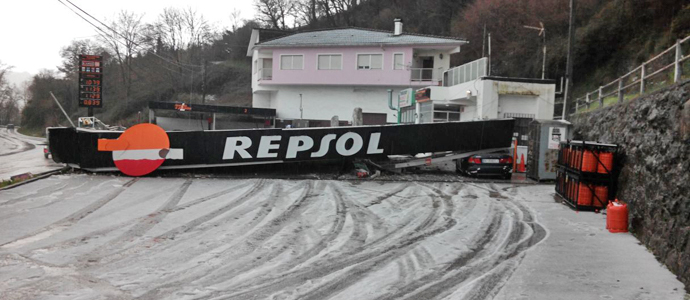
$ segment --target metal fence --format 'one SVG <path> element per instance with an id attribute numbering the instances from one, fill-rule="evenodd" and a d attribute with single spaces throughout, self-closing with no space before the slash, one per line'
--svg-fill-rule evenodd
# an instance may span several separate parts
<path id="1" fill-rule="evenodd" d="M 452 68 L 444 72 L 443 77 L 443 86 L 451 86 L 461 84 L 487 75 L 487 66 L 488 58 L 482 58 L 477 60 L 467 63 L 463 65 Z"/>
<path id="2" fill-rule="evenodd" d="M 652 92 L 661 88 L 677 82 L 684 78 L 690 77 L 690 66 L 684 63 L 690 56 L 684 56 L 683 53 L 688 53 L 690 48 L 690 36 L 676 41 L 675 45 L 665 50 L 624 75 L 611 82 L 601 86 L 596 90 L 587 93 L 583 96 L 575 99 L 575 104 L 571 109 L 570 114 L 589 111 L 602 107 L 634 98 L 645 93 Z"/>

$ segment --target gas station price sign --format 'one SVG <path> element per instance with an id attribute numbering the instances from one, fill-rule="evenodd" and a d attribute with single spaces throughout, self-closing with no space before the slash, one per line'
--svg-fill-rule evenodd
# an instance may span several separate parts
<path id="1" fill-rule="evenodd" d="M 102 77 L 103 71 L 102 56 L 92 55 L 79 55 L 79 107 L 91 107 L 102 108 Z"/>

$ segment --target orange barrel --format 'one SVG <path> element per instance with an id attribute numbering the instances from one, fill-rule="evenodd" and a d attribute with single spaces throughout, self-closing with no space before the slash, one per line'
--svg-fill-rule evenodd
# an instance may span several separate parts
<path id="1" fill-rule="evenodd" d="M 579 170 L 581 169 L 582 161 L 582 151 L 581 149 L 577 149 L 576 152 L 574 164 L 573 168 Z"/>
<path id="2" fill-rule="evenodd" d="M 596 186 L 594 190 L 594 191 L 595 198 L 593 198 L 593 205 L 597 207 L 604 207 L 608 201 L 608 187 L 606 186 Z"/>
<path id="3" fill-rule="evenodd" d="M 614 233 L 623 232 L 628 232 L 628 209 L 627 204 L 621 203 L 617 200 L 608 204 L 607 209 L 607 228 L 610 232 Z"/>
<path id="4" fill-rule="evenodd" d="M 607 174 L 612 170 L 613 166 L 613 157 L 614 157 L 613 153 L 609 152 L 604 152 L 600 153 L 599 158 L 600 162 L 598 164 L 597 171 L 598 173 Z"/>
<path id="5" fill-rule="evenodd" d="M 591 206 L 592 204 L 592 192 L 589 185 L 581 182 L 579 185 L 578 192 L 578 199 L 577 203 L 578 205 L 587 206 Z"/>
<path id="6" fill-rule="evenodd" d="M 585 150 L 584 153 L 582 161 L 582 166 L 581 170 L 584 172 L 596 172 L 597 170 L 597 159 L 594 152 L 590 150 Z"/>

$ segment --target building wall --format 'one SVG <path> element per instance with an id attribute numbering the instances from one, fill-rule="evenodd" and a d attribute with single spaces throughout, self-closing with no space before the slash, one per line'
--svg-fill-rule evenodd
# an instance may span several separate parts
<path id="1" fill-rule="evenodd" d="M 498 116 L 501 118 L 505 118 L 505 114 L 510 113 L 525 114 L 534 115 L 535 118 L 538 110 L 538 97 L 530 95 L 499 95 L 499 109 Z"/>
<path id="2" fill-rule="evenodd" d="M 387 121 L 393 123 L 397 121 L 396 111 L 390 110 L 388 106 L 388 98 L 387 87 L 374 87 L 308 86 L 284 86 L 269 95 L 254 93 L 254 99 L 260 99 L 253 102 L 254 107 L 274 108 L 278 118 L 287 119 L 300 119 L 300 94 L 302 94 L 302 119 L 330 120 L 336 114 L 340 120 L 352 120 L 352 115 L 354 108 L 358 107 L 362 108 L 364 113 L 383 113 L 387 115 Z M 393 101 L 397 100 L 397 95 L 400 89 L 393 89 Z M 258 106 L 267 104 L 270 106 Z M 270 97 L 270 101 L 265 100 Z"/>
<path id="3" fill-rule="evenodd" d="M 428 85 L 428 82 L 411 82 L 411 72 L 408 67 L 398 70 L 393 70 L 393 54 L 398 53 L 403 53 L 403 62 L 407 66 L 413 66 L 413 46 L 386 47 L 352 47 L 308 48 L 272 48 L 270 56 L 273 60 L 273 78 L 269 81 L 257 81 L 257 70 L 253 70 L 253 89 L 257 90 L 256 85 L 264 89 L 279 85 L 359 85 L 408 86 L 412 85 L 419 86 Z M 383 54 L 383 69 L 377 70 L 357 70 L 357 54 Z M 342 70 L 318 70 L 317 58 L 319 54 L 342 54 Z M 280 70 L 280 59 L 281 55 L 303 55 L 303 70 Z M 450 54 L 454 49 L 450 49 L 446 51 L 430 51 L 428 55 L 435 55 L 434 68 L 448 69 Z M 255 61 L 259 58 L 265 58 L 268 54 L 255 51 L 253 61 Z M 417 51 L 434 46 L 414 47 Z M 444 59 L 439 58 L 439 53 L 444 53 Z"/>
<path id="4" fill-rule="evenodd" d="M 530 83 L 516 82 L 492 81 L 492 88 L 500 97 L 505 105 L 513 109 L 520 109 L 519 106 L 524 105 L 531 107 L 531 110 L 523 107 L 521 112 L 535 114 L 536 119 L 553 119 L 555 95 L 555 84 Z M 507 109 L 502 111 L 509 112 Z"/>
<path id="5" fill-rule="evenodd" d="M 464 111 L 461 115 L 462 120 L 503 118 L 503 113 L 518 113 L 533 114 L 538 119 L 553 119 L 555 92 L 555 84 L 529 83 L 487 80 L 476 80 L 448 87 L 432 87 L 431 97 L 433 101 L 457 103 L 464 106 Z M 468 99 L 467 95 L 468 91 L 472 94 Z"/>

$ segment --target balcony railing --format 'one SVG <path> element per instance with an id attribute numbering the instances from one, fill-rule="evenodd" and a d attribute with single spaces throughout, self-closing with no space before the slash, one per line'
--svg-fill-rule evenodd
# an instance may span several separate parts
<path id="1" fill-rule="evenodd" d="M 437 81 L 439 80 L 434 68 L 410 68 L 411 74 L 411 81 Z"/>
<path id="2" fill-rule="evenodd" d="M 477 60 L 467 63 L 463 65 L 452 68 L 443 73 L 443 86 L 452 86 L 468 82 L 487 75 L 487 58 L 482 58 Z"/>
<path id="3" fill-rule="evenodd" d="M 259 76 L 258 80 L 272 80 L 272 68 L 263 68 L 259 69 Z"/>

